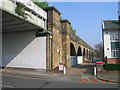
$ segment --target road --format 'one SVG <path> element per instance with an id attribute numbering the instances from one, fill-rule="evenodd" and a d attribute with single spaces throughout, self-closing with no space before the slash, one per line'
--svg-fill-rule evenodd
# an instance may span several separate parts
<path id="1" fill-rule="evenodd" d="M 47 80 L 46 79 L 41 77 L 42 78 L 37 79 L 37 78 L 24 77 L 20 76 L 22 77 L 17 77 L 13 75 L 9 76 L 11 75 L 3 75 L 2 78 L 3 80 L 2 85 L 0 85 L 1 86 L 4 88 L 118 88 L 118 84 L 114 83 L 101 83 L 103 82 L 99 83 L 94 83 L 90 82 L 86 83 L 82 82 L 76 82 L 60 81 L 55 81 L 51 79 Z"/>

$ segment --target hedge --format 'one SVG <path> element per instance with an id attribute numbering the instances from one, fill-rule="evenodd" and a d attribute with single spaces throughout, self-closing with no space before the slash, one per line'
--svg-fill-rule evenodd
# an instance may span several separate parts
<path id="1" fill-rule="evenodd" d="M 104 69 L 109 70 L 120 70 L 120 64 L 105 64 L 103 65 Z"/>

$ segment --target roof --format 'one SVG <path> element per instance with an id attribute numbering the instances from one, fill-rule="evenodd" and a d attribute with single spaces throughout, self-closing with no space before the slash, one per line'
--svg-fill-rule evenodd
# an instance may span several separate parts
<path id="1" fill-rule="evenodd" d="M 103 20 L 102 22 L 102 26 L 103 30 L 107 29 L 108 30 L 120 30 L 120 24 L 118 20 Z"/>

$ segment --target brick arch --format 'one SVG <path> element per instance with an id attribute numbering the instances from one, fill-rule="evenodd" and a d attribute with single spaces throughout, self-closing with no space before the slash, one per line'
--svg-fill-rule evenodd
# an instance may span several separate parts
<path id="1" fill-rule="evenodd" d="M 82 49 L 80 45 L 77 50 L 77 56 L 82 56 L 83 54 L 82 53 Z"/>
<path id="2" fill-rule="evenodd" d="M 74 47 L 77 54 L 78 44 L 76 42 L 71 40 L 70 43 L 71 43 L 75 46 Z"/>
<path id="3" fill-rule="evenodd" d="M 70 43 L 70 56 L 76 56 L 76 52 L 75 45 L 72 43 Z"/>
<path id="4" fill-rule="evenodd" d="M 83 61 L 90 59 L 90 56 L 92 60 L 93 57 L 92 52 L 93 52 L 91 48 L 87 47 L 86 45 L 80 44 L 74 40 L 71 40 L 70 38 L 70 43 L 72 43 L 74 45 L 76 53 L 76 58 L 77 56 L 77 55 L 79 47 L 81 48 Z M 90 53 L 91 51 L 91 55 Z"/>
<path id="5" fill-rule="evenodd" d="M 72 43 L 70 43 L 70 66 L 73 67 L 77 65 L 77 55 L 75 47 L 76 46 Z"/>

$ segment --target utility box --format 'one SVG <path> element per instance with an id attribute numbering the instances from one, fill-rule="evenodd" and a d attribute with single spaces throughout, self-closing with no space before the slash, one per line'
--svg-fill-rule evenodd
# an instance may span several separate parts
<path id="1" fill-rule="evenodd" d="M 59 71 L 63 71 L 64 67 L 63 64 L 59 64 Z"/>

